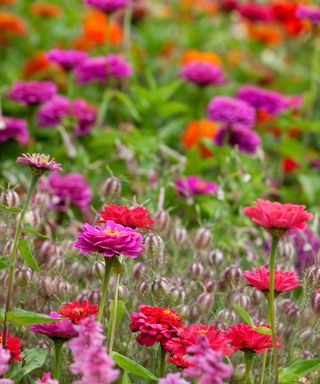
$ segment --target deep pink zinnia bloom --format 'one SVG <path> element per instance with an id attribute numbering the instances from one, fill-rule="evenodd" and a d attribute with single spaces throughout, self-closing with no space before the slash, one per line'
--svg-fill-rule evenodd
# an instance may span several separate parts
<path id="1" fill-rule="evenodd" d="M 47 54 L 47 58 L 51 61 L 56 63 L 63 67 L 64 69 L 68 70 L 72 69 L 78 65 L 89 56 L 86 52 L 75 50 L 71 50 L 51 49 Z"/>
<path id="2" fill-rule="evenodd" d="M 248 281 L 248 285 L 256 288 L 257 290 L 268 293 L 269 291 L 270 274 L 268 269 L 263 266 L 259 268 L 254 268 L 250 271 L 246 271 L 242 276 Z M 276 294 L 292 290 L 302 285 L 299 280 L 297 274 L 293 271 L 289 271 L 275 270 L 275 275 L 274 290 Z"/>
<path id="3" fill-rule="evenodd" d="M 218 66 L 208 62 L 197 61 L 193 61 L 183 65 L 181 70 L 179 76 L 185 80 L 200 86 L 213 85 L 222 85 L 225 81 L 225 77 L 221 68 Z"/>
<path id="4" fill-rule="evenodd" d="M 4 142 L 10 139 L 14 139 L 19 142 L 23 144 L 27 144 L 29 140 L 29 134 L 26 120 L 22 119 L 15 118 L 9 117 L 2 117 L 0 120 L 0 142 Z"/>
<path id="5" fill-rule="evenodd" d="M 88 224 L 83 224 L 83 230 L 77 234 L 78 238 L 77 242 L 73 243 L 73 246 L 81 249 L 84 254 L 95 252 L 100 253 L 106 257 L 111 257 L 119 255 L 127 256 L 131 258 L 135 258 L 142 253 L 144 248 L 142 235 L 138 232 L 129 227 L 125 227 L 111 220 L 107 220 L 104 226 L 92 226 Z"/>
<path id="6" fill-rule="evenodd" d="M 116 11 L 129 5 L 130 4 L 130 0 L 85 0 L 85 4 L 94 8 L 96 8 L 102 11 L 107 13 L 111 13 Z"/>
<path id="7" fill-rule="evenodd" d="M 245 352 L 251 351 L 260 353 L 265 351 L 267 349 L 272 348 L 272 339 L 271 335 L 267 335 L 260 333 L 256 331 L 250 326 L 246 324 L 242 323 L 237 323 L 227 329 L 226 333 L 230 340 L 233 348 L 241 350 Z M 281 345 L 279 342 L 279 337 L 277 337 L 277 346 L 280 347 Z"/>
<path id="8" fill-rule="evenodd" d="M 208 181 L 209 180 L 202 179 L 197 176 L 188 176 L 184 178 L 177 178 L 175 181 L 175 187 L 178 193 L 183 196 L 190 197 L 197 195 L 212 194 L 216 194 L 218 187 L 216 183 Z"/>
<path id="9" fill-rule="evenodd" d="M 282 233 L 294 228 L 303 229 L 306 227 L 306 221 L 310 220 L 313 216 L 313 215 L 305 210 L 305 205 L 290 204 L 292 203 L 283 204 L 278 202 L 271 202 L 267 200 L 258 199 L 255 201 L 256 206 L 243 208 L 243 212 L 250 217 L 253 222 L 271 230 L 281 230 Z"/>
<path id="10" fill-rule="evenodd" d="M 36 380 L 35 384 L 59 384 L 59 382 L 51 377 L 51 372 L 45 372 L 47 373 L 43 373 L 43 375 L 41 379 Z"/>
<path id="11" fill-rule="evenodd" d="M 82 84 L 86 84 L 91 82 L 96 81 L 100 83 L 105 83 L 107 80 L 107 60 L 105 56 L 98 56 L 100 57 L 89 58 L 85 59 L 81 64 L 76 67 L 74 72 L 77 83 Z"/>
<path id="12" fill-rule="evenodd" d="M 107 74 L 108 77 L 121 78 L 126 78 L 131 76 L 132 74 L 132 69 L 130 63 L 126 61 L 126 60 L 119 56 L 114 54 L 111 54 L 106 56 L 106 60 Z"/>
<path id="13" fill-rule="evenodd" d="M 31 170 L 34 174 L 41 175 L 48 171 L 56 171 L 58 172 L 62 170 L 60 166 L 60 164 L 56 163 L 55 160 L 48 155 L 37 153 L 33 153 L 31 154 L 24 154 L 21 156 L 17 158 L 16 163 L 21 164 L 29 165 L 31 169 Z"/>
<path id="14" fill-rule="evenodd" d="M 53 97 L 57 93 L 57 89 L 56 85 L 52 82 L 48 81 L 37 81 L 33 80 L 25 82 L 19 81 L 15 82 L 11 89 L 8 91 L 8 95 L 9 99 L 13 100 L 23 105 L 34 105 L 42 103 L 47 101 Z"/>
<path id="15" fill-rule="evenodd" d="M 49 323 L 33 325 L 29 328 L 32 332 L 42 334 L 47 336 L 52 339 L 68 340 L 78 335 L 75 329 L 71 320 L 60 320 L 60 321 Z M 50 314 L 50 318 L 57 318 L 57 319 L 62 317 L 56 312 L 52 311 Z"/>

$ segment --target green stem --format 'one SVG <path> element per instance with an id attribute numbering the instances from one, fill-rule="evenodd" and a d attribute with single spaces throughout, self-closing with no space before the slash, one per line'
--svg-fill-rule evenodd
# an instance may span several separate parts
<path id="1" fill-rule="evenodd" d="M 246 366 L 245 375 L 243 380 L 243 384 L 246 384 L 250 376 L 251 371 L 255 355 L 254 353 L 250 352 L 244 352 L 245 362 Z"/>
<path id="2" fill-rule="evenodd" d="M 272 335 L 273 357 L 274 382 L 274 384 L 278 384 L 279 380 L 278 373 L 278 352 L 277 348 L 276 327 L 275 304 L 275 293 L 274 289 L 275 277 L 275 259 L 277 246 L 279 239 L 277 236 L 272 236 L 272 242 L 270 256 L 270 264 L 269 271 L 270 277 L 269 288 L 268 307 L 268 311 L 270 311 L 270 322 Z"/>
<path id="3" fill-rule="evenodd" d="M 32 177 L 26 199 L 21 212 L 18 222 L 15 234 L 13 245 L 12 252 L 10 256 L 9 279 L 8 286 L 6 302 L 4 315 L 3 328 L 3 333 L 2 331 L 3 339 L 2 344 L 4 349 L 6 347 L 7 329 L 7 313 L 10 309 L 11 303 L 12 293 L 14 281 L 14 276 L 17 253 L 20 235 L 24 218 L 30 203 L 32 193 L 40 176 L 36 175 L 32 175 Z"/>
<path id="4" fill-rule="evenodd" d="M 109 258 L 105 257 L 105 271 L 102 289 L 102 294 L 99 306 L 99 310 L 97 318 L 97 321 L 101 323 L 103 315 L 106 302 L 107 294 L 108 287 L 111 273 L 111 269 L 113 260 L 113 258 Z"/>
<path id="5" fill-rule="evenodd" d="M 53 374 L 53 378 L 59 381 L 60 379 L 61 364 L 62 356 L 62 350 L 64 342 L 60 340 L 53 340 L 54 346 L 55 358 L 54 363 Z"/>
<path id="6" fill-rule="evenodd" d="M 103 94 L 102 97 L 101 103 L 100 103 L 97 121 L 97 124 L 100 128 L 103 124 L 105 119 L 109 104 L 110 101 L 114 95 L 113 92 L 108 89 L 106 89 Z"/>
<path id="7" fill-rule="evenodd" d="M 165 362 L 166 352 L 164 348 L 160 345 L 160 360 L 159 377 L 162 378 L 163 378 L 165 373 Z"/>
<path id="8" fill-rule="evenodd" d="M 266 349 L 263 355 L 262 367 L 261 372 L 260 380 L 260 384 L 264 384 L 265 372 L 267 360 L 268 354 L 268 349 Z M 267 323 L 269 326 L 271 323 L 271 312 L 269 304 L 268 306 Z"/>
<path id="9" fill-rule="evenodd" d="M 124 51 L 128 54 L 130 53 L 131 47 L 131 30 L 132 12 L 132 8 L 133 7 L 129 6 L 125 9 L 124 22 L 124 38 L 123 43 Z"/>
<path id="10" fill-rule="evenodd" d="M 114 298 L 113 309 L 111 316 L 110 323 L 111 321 L 111 330 L 109 346 L 109 353 L 110 357 L 112 355 L 114 339 L 115 333 L 117 316 L 118 298 L 119 285 L 120 283 L 121 273 L 119 273 L 118 272 L 116 281 Z"/>
<path id="11" fill-rule="evenodd" d="M 317 38 L 317 33 L 315 29 L 314 29 L 312 34 L 313 38 L 313 51 L 311 61 L 311 65 L 310 86 L 310 105 L 308 113 L 308 117 L 311 118 L 313 117 L 315 104 L 317 95 L 318 88 L 318 84 L 319 62 L 318 58 L 319 54 L 319 50 Z"/>

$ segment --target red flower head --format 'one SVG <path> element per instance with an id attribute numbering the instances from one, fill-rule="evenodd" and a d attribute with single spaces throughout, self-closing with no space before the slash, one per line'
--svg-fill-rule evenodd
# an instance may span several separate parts
<path id="1" fill-rule="evenodd" d="M 278 202 L 271 202 L 267 200 L 257 199 L 256 202 L 256 206 L 252 207 L 244 207 L 243 212 L 251 218 L 253 222 L 266 228 L 273 234 L 277 235 L 281 235 L 293 228 L 302 229 L 306 228 L 306 221 L 311 219 L 313 215 L 305 210 L 305 206 L 288 203 L 286 204 L 282 204 Z"/>
<path id="2" fill-rule="evenodd" d="M 180 328 L 178 331 L 178 337 L 174 337 L 166 343 L 166 350 L 172 354 L 172 356 L 168 358 L 168 361 L 178 366 L 183 367 L 187 367 L 190 365 L 186 359 L 184 358 L 187 354 L 187 349 L 191 346 L 197 344 L 200 335 L 205 334 L 208 340 L 211 349 L 216 350 L 222 350 L 226 356 L 230 356 L 234 350 L 227 345 L 231 342 L 222 330 L 215 330 L 215 325 L 211 325 L 207 326 L 203 324 L 192 324 L 187 327 Z"/>
<path id="3" fill-rule="evenodd" d="M 177 336 L 178 329 L 182 327 L 184 321 L 174 311 L 168 308 L 155 307 L 144 305 L 139 305 L 140 312 L 133 312 L 131 315 L 131 321 L 130 328 L 132 332 L 141 332 L 136 339 L 139 344 L 150 346 L 158 342 L 164 347 L 170 339 Z"/>
<path id="4" fill-rule="evenodd" d="M 9 352 L 10 350 L 11 357 L 9 361 L 12 365 L 14 362 L 14 360 L 19 361 L 21 361 L 22 360 L 20 356 L 21 350 L 21 343 L 20 338 L 16 337 L 12 337 L 8 331 L 6 341 L 6 348 Z M 2 346 L 2 332 L 0 332 L 0 346 Z"/>
<path id="5" fill-rule="evenodd" d="M 282 160 L 282 167 L 285 173 L 290 174 L 288 173 L 292 173 L 292 172 L 300 167 L 299 163 L 292 159 L 293 158 L 287 157 Z"/>
<path id="6" fill-rule="evenodd" d="M 108 220 L 111 220 L 118 224 L 129 227 L 134 228 L 132 229 L 140 228 L 152 230 L 153 229 L 151 226 L 155 221 L 151 219 L 150 214 L 147 209 L 141 206 L 137 206 L 130 208 L 126 206 L 120 206 L 115 204 L 111 204 L 104 207 L 102 212 L 100 212 L 101 216 L 101 220 L 99 220 L 100 223 L 104 223 Z"/>
<path id="7" fill-rule="evenodd" d="M 82 319 L 98 313 L 98 305 L 94 304 L 91 305 L 89 300 L 85 300 L 81 303 L 77 302 L 79 301 L 75 301 L 72 303 L 67 303 L 59 308 L 58 313 L 63 317 L 67 319 L 71 319 L 74 324 L 78 324 Z"/>
<path id="8" fill-rule="evenodd" d="M 246 271 L 242 276 L 250 283 L 247 285 L 255 287 L 258 290 L 267 293 L 269 292 L 269 281 L 270 277 L 269 270 L 263 266 L 259 268 L 253 268 L 252 271 Z M 276 294 L 292 290 L 302 285 L 299 280 L 297 276 L 296 272 L 291 271 L 287 271 L 275 270 L 275 288 L 274 290 Z"/>
<path id="9" fill-rule="evenodd" d="M 241 350 L 245 352 L 263 352 L 267 349 L 272 348 L 272 339 L 271 335 L 262 334 L 256 331 L 248 325 L 243 323 L 237 323 L 232 326 L 228 328 L 226 332 L 228 337 L 231 341 L 231 345 L 236 349 Z M 278 341 L 276 346 L 280 347 L 281 345 Z M 269 326 L 263 325 L 267 328 Z M 279 340 L 278 336 L 276 340 Z"/>

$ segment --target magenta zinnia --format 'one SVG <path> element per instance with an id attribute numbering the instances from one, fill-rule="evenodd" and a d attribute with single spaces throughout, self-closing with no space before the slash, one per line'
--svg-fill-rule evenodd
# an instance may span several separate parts
<path id="1" fill-rule="evenodd" d="M 72 320 L 60 320 L 56 322 L 41 324 L 33 325 L 29 328 L 32 332 L 42 334 L 54 340 L 57 339 L 64 341 L 72 338 L 77 336 L 77 332 L 73 326 Z M 52 311 L 50 314 L 51 318 L 61 319 L 63 317 L 56 312 Z"/>

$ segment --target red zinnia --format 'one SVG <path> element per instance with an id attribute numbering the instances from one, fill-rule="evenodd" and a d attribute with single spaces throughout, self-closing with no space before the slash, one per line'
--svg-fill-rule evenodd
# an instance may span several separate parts
<path id="1" fill-rule="evenodd" d="M 14 362 L 14 360 L 19 361 L 21 361 L 22 360 L 20 356 L 21 350 L 21 345 L 20 338 L 16 337 L 12 337 L 8 331 L 6 341 L 6 348 L 9 352 L 10 350 L 11 357 L 9 361 L 13 364 Z M 2 344 L 2 332 L 0 332 L 0 347 Z"/>
<path id="2" fill-rule="evenodd" d="M 302 285 L 299 280 L 297 276 L 296 272 L 290 271 L 275 270 L 275 275 L 274 290 L 276 294 L 292 290 Z M 264 267 L 254 268 L 253 267 L 252 271 L 247 271 L 242 275 L 249 283 L 248 285 L 256 288 L 257 290 L 268 293 L 269 291 L 269 284 L 270 274 L 268 269 Z"/>
<path id="3" fill-rule="evenodd" d="M 231 341 L 231 345 L 236 349 L 241 350 L 245 352 L 251 351 L 252 352 L 263 352 L 267 349 L 272 348 L 272 339 L 271 335 L 266 335 L 258 332 L 248 325 L 243 323 L 237 323 L 232 326 L 228 328 L 226 332 L 228 337 Z M 281 345 L 278 341 L 276 346 L 280 347 Z M 279 340 L 278 336 L 276 340 Z M 264 325 L 265 327 L 269 326 Z"/>
<path id="4" fill-rule="evenodd" d="M 293 159 L 289 157 L 287 157 L 282 160 L 282 167 L 285 173 L 292 173 L 292 172 L 300 167 L 299 163 L 298 163 Z"/>
<path id="5" fill-rule="evenodd" d="M 154 229 L 150 226 L 155 222 L 151 218 L 150 214 L 147 209 L 141 206 L 137 206 L 130 208 L 126 206 L 120 206 L 116 204 L 111 204 L 104 207 L 102 212 L 100 212 L 101 216 L 101 220 L 99 220 L 100 223 L 104 223 L 108 220 L 111 220 L 118 224 L 129 227 L 134 228 L 132 229 L 141 228 L 150 230 Z"/>
<path id="6" fill-rule="evenodd" d="M 60 307 L 58 311 L 61 316 L 67 319 L 71 319 L 74 324 L 78 324 L 82 319 L 98 313 L 98 305 L 94 304 L 91 305 L 89 300 L 85 300 L 81 303 L 77 302 L 79 301 L 75 301 L 72 303 L 67 303 L 63 306 Z"/>
<path id="7" fill-rule="evenodd" d="M 174 311 L 168 308 L 155 307 L 144 305 L 139 305 L 140 312 L 133 312 L 131 315 L 131 321 L 130 328 L 132 332 L 141 332 L 136 339 L 139 344 L 150 346 L 158 342 L 164 347 L 170 339 L 177 336 L 178 329 L 182 327 L 183 323 L 183 319 L 178 316 Z"/>
<path id="8" fill-rule="evenodd" d="M 230 342 L 229 338 L 225 335 L 224 331 L 220 330 L 215 330 L 215 325 L 211 325 L 207 326 L 203 324 L 192 324 L 187 327 L 180 328 L 178 331 L 178 337 L 175 337 L 168 341 L 165 346 L 166 350 L 172 354 L 172 356 L 168 358 L 168 361 L 178 366 L 183 367 L 187 367 L 190 365 L 186 359 L 183 358 L 187 355 L 187 349 L 191 346 L 197 344 L 199 335 L 205 334 L 208 340 L 211 349 L 216 350 L 221 350 L 226 356 L 230 356 L 234 350 L 228 346 Z"/>
<path id="9" fill-rule="evenodd" d="M 288 203 L 286 204 L 282 204 L 278 202 L 271 202 L 267 200 L 257 199 L 256 202 L 256 206 L 252 207 L 244 207 L 243 212 L 248 216 L 257 224 L 269 229 L 270 231 L 274 233 L 279 229 L 281 234 L 292 228 L 303 229 L 306 227 L 306 221 L 311 219 L 313 215 L 305 210 L 305 206 Z"/>

